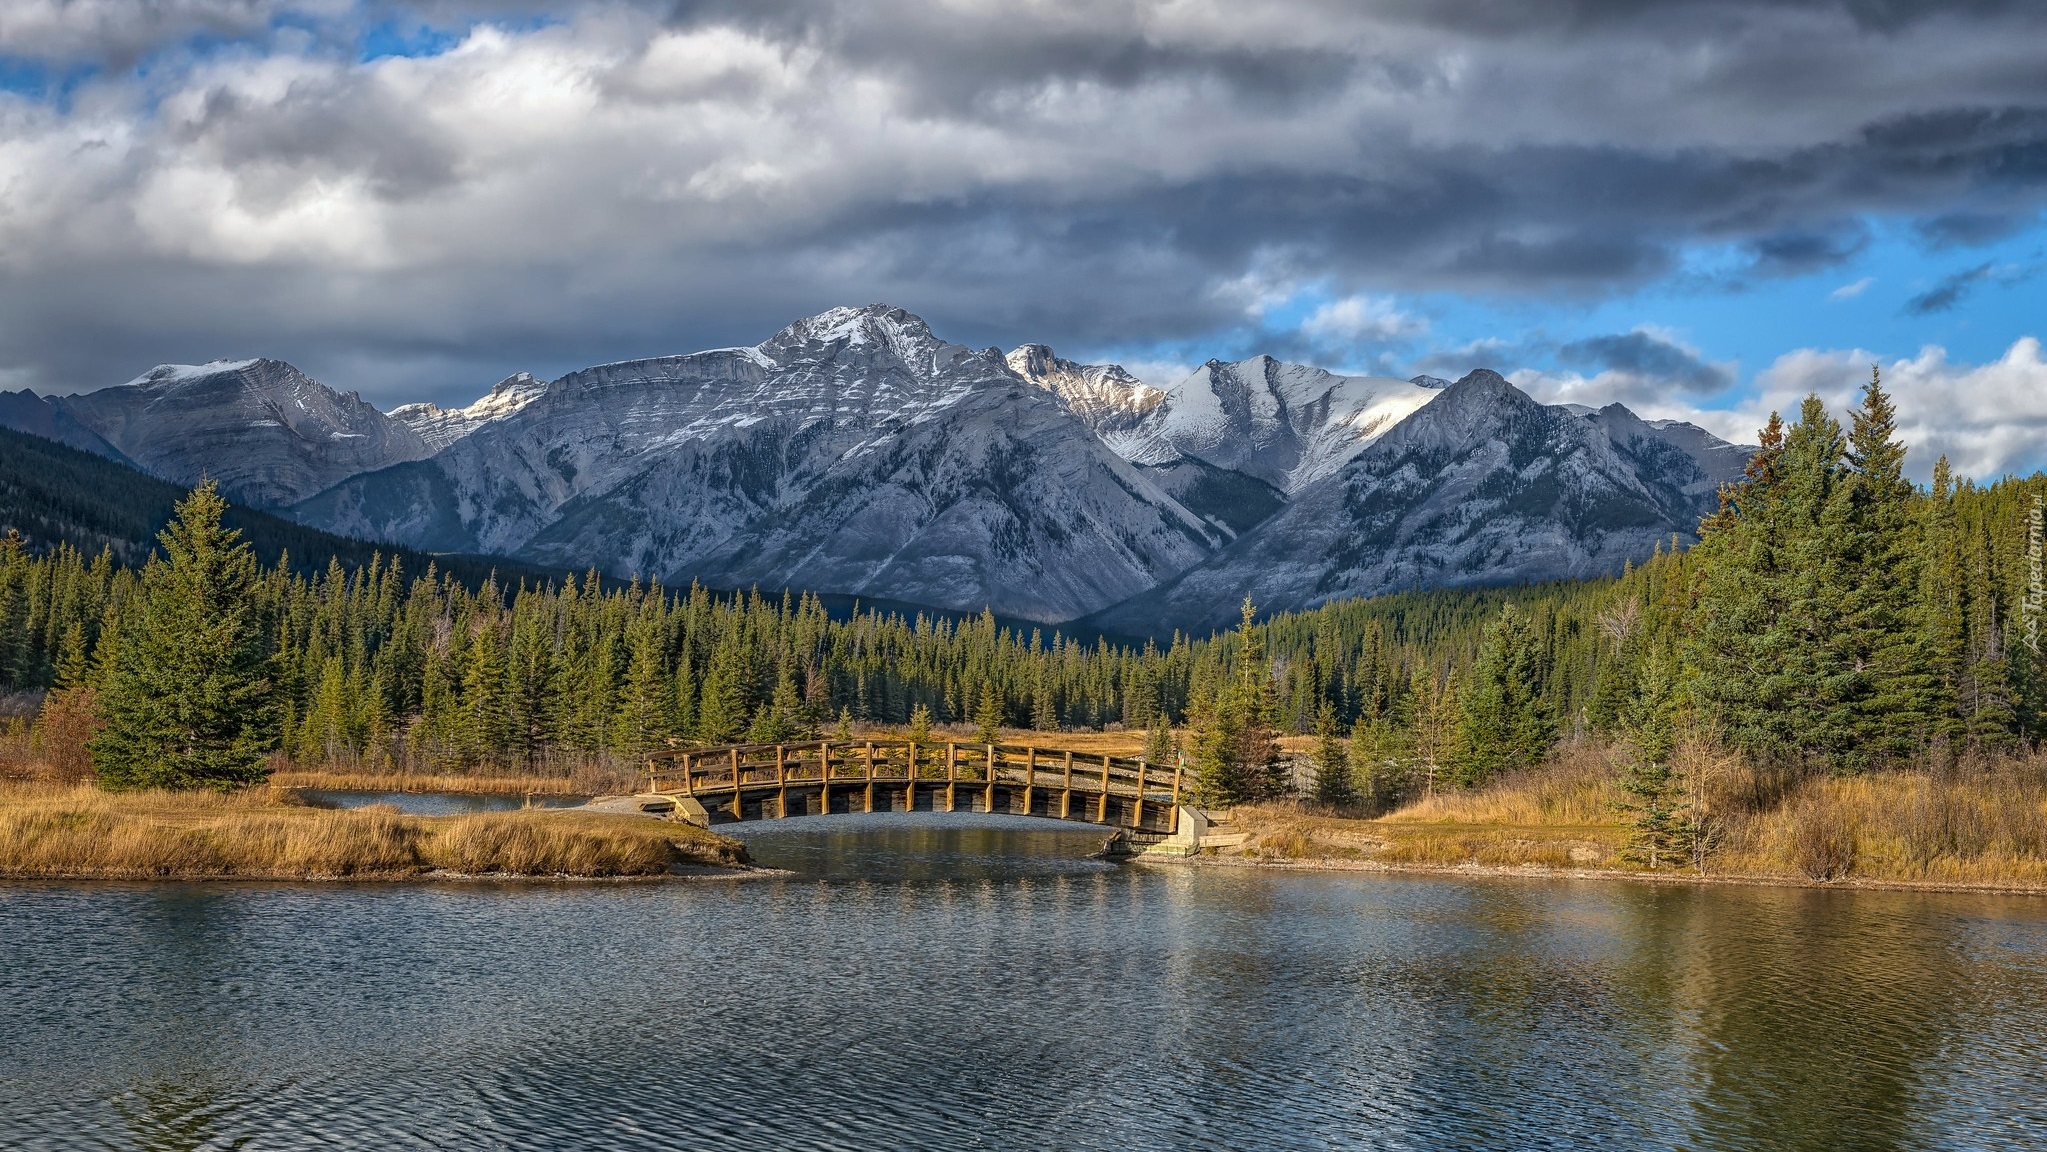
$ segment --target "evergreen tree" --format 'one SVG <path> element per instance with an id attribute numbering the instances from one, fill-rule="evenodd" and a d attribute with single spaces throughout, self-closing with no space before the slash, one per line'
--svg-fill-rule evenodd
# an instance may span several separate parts
<path id="1" fill-rule="evenodd" d="M 1852 412 L 1848 444 L 1850 518 L 1843 545 L 1841 582 L 1845 591 L 1839 621 L 1827 639 L 1836 650 L 1829 659 L 1833 666 L 1859 677 L 1851 695 L 1850 732 L 1847 745 L 1829 750 L 1836 762 L 1851 769 L 1905 757 L 1920 744 L 1937 718 L 1952 711 L 1941 698 L 1938 679 L 1930 669 L 1918 599 L 1924 547 L 1913 511 L 1914 489 L 1902 474 L 1907 449 L 1896 438 L 1895 410 L 1874 367 L 1859 406 Z"/>
<path id="2" fill-rule="evenodd" d="M 1053 706 L 1048 679 L 1041 668 L 1036 680 L 1032 694 L 1032 707 L 1031 726 L 1036 732 L 1056 731 L 1059 725 Z"/>
<path id="3" fill-rule="evenodd" d="M 1195 795 L 1206 805 L 1227 806 L 1277 795 L 1283 791 L 1276 730 L 1273 725 L 1276 703 L 1261 631 L 1255 622 L 1255 609 L 1248 597 L 1242 605 L 1240 624 L 1235 636 L 1237 672 L 1197 714 L 1193 748 Z"/>
<path id="4" fill-rule="evenodd" d="M 1339 808 L 1355 807 L 1358 799 L 1353 782 L 1351 761 L 1340 734 L 1333 706 L 1325 700 L 1317 714 L 1315 755 L 1316 771 L 1315 802 L 1326 807 Z"/>
<path id="5" fill-rule="evenodd" d="M 801 719 L 801 702 L 790 667 L 785 660 L 780 669 L 772 695 L 756 716 L 747 736 L 748 742 L 766 744 L 788 743 L 812 738 L 815 734 Z"/>
<path id="6" fill-rule="evenodd" d="M 983 679 L 978 705 L 974 715 L 975 729 L 973 739 L 976 744 L 991 744 L 998 742 L 1004 717 L 1004 705 L 992 679 Z"/>
<path id="7" fill-rule="evenodd" d="M 733 633 L 721 638 L 702 683 L 698 704 L 696 736 L 700 743 L 719 745 L 738 741 L 747 726 L 751 701 L 749 669 L 737 635 Z"/>
<path id="8" fill-rule="evenodd" d="M 1680 698 L 1673 658 L 1658 651 L 1643 662 L 1636 689 L 1624 707 L 1621 725 L 1623 768 L 1618 784 L 1632 828 L 1628 854 L 1653 869 L 1672 859 L 1681 861 L 1690 850 L 1697 829 L 1687 804 L 1687 792 L 1672 763 Z"/>
<path id="9" fill-rule="evenodd" d="M 1503 770 L 1527 767 L 1541 761 L 1556 738 L 1556 727 L 1545 692 L 1547 670 L 1541 645 L 1526 619 L 1509 605 L 1488 632 L 1460 698 L 1459 755 L 1454 766 L 1456 782 L 1467 787 L 1482 784 Z"/>
<path id="10" fill-rule="evenodd" d="M 177 505 L 175 518 L 158 536 L 165 558 L 144 568 L 138 609 L 124 626 L 116 662 L 97 701 L 105 725 L 89 744 L 96 773 L 105 787 L 225 788 L 262 781 L 267 775 L 265 761 L 280 739 L 272 705 L 254 556 L 237 531 L 224 529 L 220 522 L 227 505 L 209 479 Z"/>
<path id="11" fill-rule="evenodd" d="M 463 663 L 458 748 L 463 762 L 472 764 L 485 761 L 502 753 L 508 743 L 507 670 L 504 651 L 495 621 L 479 618 L 472 626 L 472 634 Z"/>
<path id="12" fill-rule="evenodd" d="M 650 611 L 643 611 L 634 625 L 628 642 L 628 660 L 612 744 L 620 753 L 637 758 L 664 747 L 674 732 L 672 725 L 674 713 L 673 681 L 668 672 L 658 622 Z"/>
<path id="13" fill-rule="evenodd" d="M 1143 759 L 1149 764 L 1165 767 L 1177 766 L 1179 758 L 1178 751 L 1167 717 L 1161 710 L 1154 713 L 1154 721 L 1148 733 L 1142 754 Z"/>
<path id="14" fill-rule="evenodd" d="M 929 708 L 921 702 L 914 706 L 910 719 L 908 737 L 911 741 L 921 746 L 927 746 L 933 743 L 934 738 L 932 717 Z"/>

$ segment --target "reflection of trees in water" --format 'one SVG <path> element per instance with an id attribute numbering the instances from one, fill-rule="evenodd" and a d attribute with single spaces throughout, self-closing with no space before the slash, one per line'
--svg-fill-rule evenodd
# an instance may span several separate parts
<path id="1" fill-rule="evenodd" d="M 159 1078 L 139 1083 L 110 1102 L 136 1147 L 151 1152 L 189 1152 L 244 1147 L 250 1143 L 247 1137 L 229 1140 L 223 1138 L 222 1119 L 232 1120 L 238 1108 L 237 1092 L 222 1092 L 209 1084 Z"/>
<path id="2" fill-rule="evenodd" d="M 1704 1148 L 1883 1149 L 1924 1146 L 1917 1111 L 1925 1105 L 1921 1092 L 1959 1011 L 1952 920 L 1927 916 L 1911 896 L 1783 889 L 1696 891 L 1683 923 L 1643 923 L 1642 940 L 1660 942 L 1681 978 L 1671 994 L 1690 1034 L 1672 1037 L 1688 1049 L 1692 1143 Z"/>

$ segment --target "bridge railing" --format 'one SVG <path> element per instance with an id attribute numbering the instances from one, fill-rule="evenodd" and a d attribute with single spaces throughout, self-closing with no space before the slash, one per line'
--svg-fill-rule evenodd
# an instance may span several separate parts
<path id="1" fill-rule="evenodd" d="M 1178 805 L 1183 781 L 1179 767 L 1151 765 L 1142 759 L 1042 748 L 1027 744 L 980 744 L 952 741 L 923 744 L 905 740 L 822 741 L 776 744 L 740 744 L 656 752 L 647 759 L 650 793 L 724 796 L 752 789 L 847 784 L 904 783 L 1022 787 L 1128 800 L 1141 812 L 1146 805 Z"/>

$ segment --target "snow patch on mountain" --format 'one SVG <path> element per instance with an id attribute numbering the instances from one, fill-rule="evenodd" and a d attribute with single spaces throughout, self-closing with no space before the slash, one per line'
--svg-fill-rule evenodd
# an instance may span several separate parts
<path id="1" fill-rule="evenodd" d="M 1256 478 L 1290 495 L 1325 478 L 1437 395 L 1436 390 L 1398 379 L 1339 375 L 1317 368 L 1260 356 L 1234 364 L 1210 360 L 1168 391 L 1142 422 L 1113 446 L 1129 460 L 1157 467 L 1189 458 Z"/>
<path id="2" fill-rule="evenodd" d="M 547 385 L 522 371 L 499 382 L 484 396 L 460 409 L 446 409 L 429 402 L 408 404 L 394 409 L 388 414 L 418 433 L 432 450 L 439 451 L 485 424 L 514 414 L 539 397 Z"/>

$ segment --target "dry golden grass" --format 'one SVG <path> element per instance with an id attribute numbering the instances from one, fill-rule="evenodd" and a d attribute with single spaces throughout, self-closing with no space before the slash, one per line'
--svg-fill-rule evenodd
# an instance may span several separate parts
<path id="1" fill-rule="evenodd" d="M 464 773 L 375 771 L 342 765 L 316 768 L 288 768 L 272 773 L 272 783 L 285 788 L 331 791 L 398 792 L 429 792 L 463 794 L 548 795 L 596 795 L 630 793 L 645 786 L 645 776 L 593 767 L 570 774 L 520 774 L 482 770 Z"/>
<path id="2" fill-rule="evenodd" d="M 1722 877 L 1796 881 L 1811 880 L 2047 889 L 2047 759 L 1977 762 L 1948 772 L 1891 772 L 1851 778 L 1811 777 L 1759 770 L 1712 746 L 1691 742 L 1677 751 L 1684 769 L 1698 774 L 1714 839 L 1706 871 Z M 1237 829 L 1249 833 L 1242 855 L 1274 860 L 1378 863 L 1421 867 L 1498 866 L 1589 867 L 1646 872 L 1619 855 L 1630 838 L 1608 750 L 1593 741 L 1564 744 L 1545 764 L 1472 792 L 1440 791 L 1377 819 L 1356 819 L 1284 805 L 1247 806 L 1230 814 Z"/>
<path id="3" fill-rule="evenodd" d="M 676 864 L 738 865 L 746 860 L 737 842 L 684 825 L 588 813 L 540 810 L 436 818 L 402 815 L 387 807 L 339 811 L 309 808 L 275 786 L 236 794 L 146 792 L 113 794 L 89 786 L 17 785 L 0 787 L 0 876 L 161 878 L 403 878 L 435 873 L 600 877 L 660 875 Z"/>
<path id="4" fill-rule="evenodd" d="M 1413 818 L 1356 819 L 1282 803 L 1239 807 L 1230 813 L 1231 829 L 1249 833 L 1241 854 L 1253 858 L 1297 862 L 1321 861 L 1340 864 L 1367 861 L 1390 865 L 1445 867 L 1468 866 L 1610 867 L 1625 838 L 1625 828 L 1615 823 L 1550 823 L 1484 822 L 1476 818 L 1477 808 L 1460 812 L 1461 819 L 1426 822 Z M 1514 810 L 1496 798 L 1503 810 Z"/>
<path id="5" fill-rule="evenodd" d="M 1619 795 L 1614 786 L 1615 774 L 1606 748 L 1589 741 L 1576 741 L 1561 745 L 1549 760 L 1534 768 L 1506 776 L 1487 787 L 1470 791 L 1442 790 L 1422 797 L 1382 817 L 1385 822 L 1404 823 L 1422 822 L 1535 826 L 1616 824 Z"/>
<path id="6" fill-rule="evenodd" d="M 1905 772 L 1808 780 L 1782 803 L 1737 823 L 1715 865 L 1720 869 L 1790 877 L 2026 887 L 2047 886 L 2047 785 L 2022 768 L 1941 776 Z"/>

